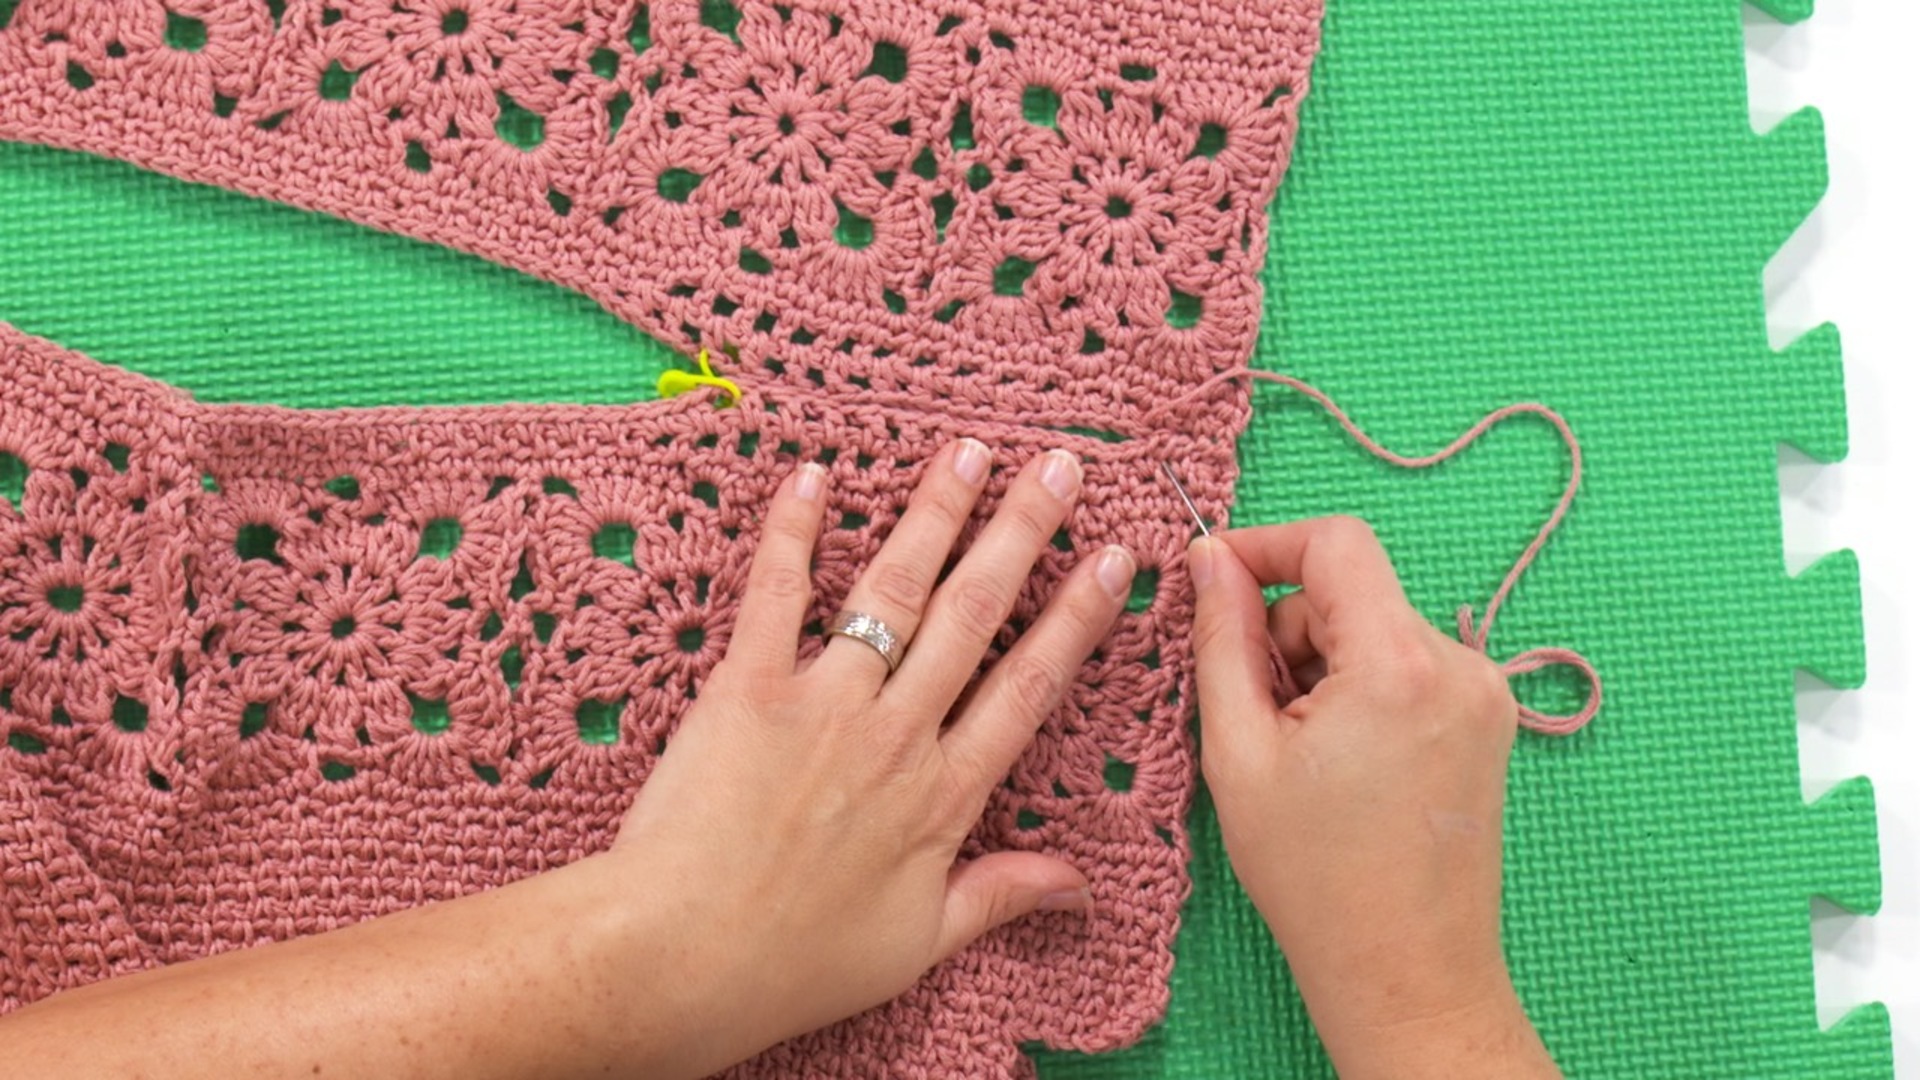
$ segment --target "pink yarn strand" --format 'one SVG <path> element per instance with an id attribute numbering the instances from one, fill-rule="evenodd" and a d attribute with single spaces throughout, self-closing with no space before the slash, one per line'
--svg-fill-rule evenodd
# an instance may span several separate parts
<path id="1" fill-rule="evenodd" d="M 1569 423 L 1556 410 L 1537 402 L 1517 403 L 1492 411 L 1440 450 L 1422 456 L 1405 455 L 1384 446 L 1365 432 L 1327 393 L 1298 378 L 1271 371 L 1239 368 L 1223 371 L 1199 383 L 1190 392 L 1153 410 L 1157 413 L 1196 398 L 1220 384 L 1246 379 L 1279 384 L 1302 394 L 1327 412 L 1357 444 L 1375 457 L 1397 467 L 1416 470 L 1433 467 L 1457 456 L 1500 423 L 1519 415 L 1534 415 L 1547 421 L 1559 435 L 1570 453 L 1570 475 L 1555 508 L 1500 582 L 1477 625 L 1472 605 L 1462 605 L 1458 611 L 1458 632 L 1461 642 L 1485 655 L 1496 619 L 1523 575 L 1532 566 L 1571 509 L 1582 480 L 1584 464 L 1581 446 Z M 1589 694 L 1582 708 L 1567 716 L 1544 713 L 1522 703 L 1519 708 L 1521 726 L 1542 734 L 1565 735 L 1579 730 L 1596 716 L 1603 702 L 1603 683 L 1593 664 L 1577 651 L 1563 648 L 1534 648 L 1501 662 L 1501 670 L 1509 679 L 1548 667 L 1564 666 L 1576 669 L 1589 684 Z"/>

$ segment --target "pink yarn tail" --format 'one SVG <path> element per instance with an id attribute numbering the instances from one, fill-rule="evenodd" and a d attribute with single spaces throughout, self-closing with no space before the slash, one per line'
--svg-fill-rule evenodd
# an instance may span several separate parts
<path id="1" fill-rule="evenodd" d="M 1494 593 L 1477 625 L 1472 605 L 1463 605 L 1458 612 L 1458 631 L 1461 642 L 1485 654 L 1496 618 L 1517 584 L 1566 517 L 1577 494 L 1583 475 L 1582 449 L 1568 422 L 1556 411 L 1542 403 L 1528 402 L 1513 404 L 1491 412 L 1443 448 L 1430 454 L 1414 457 L 1391 450 L 1369 436 L 1328 394 L 1297 378 L 1275 372 L 1238 367 L 1213 375 L 1177 400 L 1164 404 L 1157 412 L 1203 394 L 1218 384 L 1245 379 L 1275 383 L 1288 387 L 1318 404 L 1363 448 L 1376 457 L 1400 468 L 1417 469 L 1431 468 L 1458 455 L 1503 421 L 1522 414 L 1542 417 L 1555 428 L 1570 452 L 1570 476 L 1557 504 L 1528 547 L 1518 557 Z M 1584 707 L 1566 716 L 1547 714 L 1523 704 L 1518 707 L 1521 725 L 1541 734 L 1566 735 L 1580 730 L 1597 715 L 1603 700 L 1603 683 L 1595 667 L 1577 651 L 1563 648 L 1536 648 L 1522 653 L 1502 663 L 1501 671 L 1510 678 L 1551 667 L 1566 666 L 1578 670 L 1590 687 Z"/>

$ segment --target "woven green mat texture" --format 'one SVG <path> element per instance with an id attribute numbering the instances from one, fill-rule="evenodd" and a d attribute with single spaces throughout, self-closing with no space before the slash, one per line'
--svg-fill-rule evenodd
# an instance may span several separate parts
<path id="1" fill-rule="evenodd" d="M 1582 649 L 1607 677 L 1608 706 L 1590 730 L 1563 741 L 1523 735 L 1514 757 L 1508 822 L 1507 943 L 1521 994 L 1571 1076 L 1883 1079 L 1892 1074 L 1888 1015 L 1871 1005 L 1822 1033 L 1814 1012 L 1809 897 L 1871 912 L 1880 898 L 1872 788 L 1855 780 L 1808 807 L 1801 798 L 1794 699 L 1796 668 L 1848 687 L 1864 677 L 1858 583 L 1851 556 L 1836 554 L 1791 580 L 1782 565 L 1776 446 L 1834 461 L 1846 450 L 1838 334 L 1824 329 L 1779 354 L 1766 341 L 1761 268 L 1825 190 L 1819 117 L 1801 113 L 1762 138 L 1748 127 L 1739 0 L 1675 0 L 1609 16 L 1554 0 L 1333 0 L 1294 164 L 1277 206 L 1258 365 L 1296 373 L 1333 393 L 1373 434 L 1400 450 L 1434 449 L 1497 403 L 1537 398 L 1567 413 L 1588 450 L 1588 479 L 1571 521 L 1518 592 L 1493 638 L 1496 657 L 1547 644 Z M 576 295 L 458 254 L 78 155 L 0 145 L 0 319 L 217 401 L 270 401 L 300 406 L 646 398 L 668 351 Z M 1513 422 L 1456 463 L 1415 475 L 1370 462 L 1315 410 L 1278 389 L 1260 389 L 1236 518 L 1241 524 L 1344 511 L 1374 520 L 1420 607 L 1446 626 L 1457 603 L 1482 603 L 1548 510 L 1565 477 L 1566 455 L 1544 424 Z M 1102 1057 L 1039 1053 L 1048 1080 L 1331 1076 L 1274 946 L 1233 882 L 1205 796 L 1193 810 L 1196 892 L 1185 916 L 1169 1021 L 1134 1050 Z M 1534 704 L 1567 708 L 1583 689 L 1547 675 L 1520 688 Z M 1768 0 L 1772 15 L 1804 19 L 1811 0 Z"/>

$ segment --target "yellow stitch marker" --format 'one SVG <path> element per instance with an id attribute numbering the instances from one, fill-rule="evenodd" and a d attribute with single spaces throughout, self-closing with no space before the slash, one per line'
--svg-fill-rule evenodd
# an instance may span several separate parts
<path id="1" fill-rule="evenodd" d="M 728 395 L 728 401 L 722 403 L 722 407 L 738 403 L 743 394 L 737 385 L 730 380 L 716 375 L 710 363 L 707 350 L 703 349 L 697 354 L 698 374 L 675 369 L 666 370 L 660 376 L 657 383 L 657 393 L 662 398 L 672 398 L 701 387 L 711 387 L 719 389 Z"/>

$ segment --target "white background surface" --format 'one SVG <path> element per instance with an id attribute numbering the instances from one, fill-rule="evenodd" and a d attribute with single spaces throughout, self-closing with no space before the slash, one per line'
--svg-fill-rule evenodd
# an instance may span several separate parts
<path id="1" fill-rule="evenodd" d="M 1850 775 L 1871 775 L 1878 795 L 1885 901 L 1879 916 L 1854 917 L 1822 903 L 1814 904 L 1815 967 L 1821 1023 L 1830 1024 L 1858 1003 L 1879 999 L 1893 1012 L 1897 1077 L 1920 1079 L 1920 44 L 1920 4 L 1912 0 L 1820 0 L 1812 20 L 1784 28 L 1750 9 L 1747 19 L 1747 54 L 1754 125 L 1763 132 L 1803 105 L 1818 107 L 1825 118 L 1831 185 L 1826 199 L 1766 270 L 1770 331 L 1776 348 L 1825 321 L 1839 324 L 1844 343 L 1852 449 L 1846 463 L 1823 467 L 1783 453 L 1782 499 L 1788 569 L 1797 573 L 1822 553 L 1850 546 L 1861 558 L 1868 651 L 1868 683 L 1863 691 L 1837 693 L 1803 677 L 1800 706 L 1803 778 L 1809 799 Z"/>

